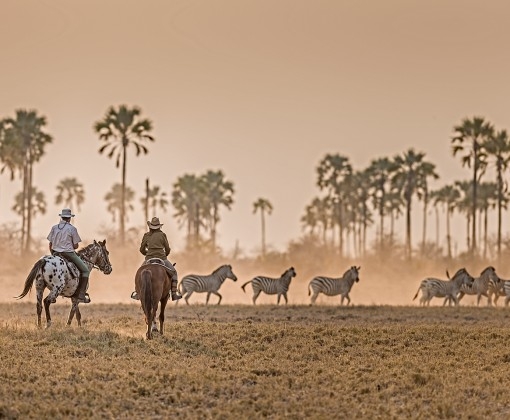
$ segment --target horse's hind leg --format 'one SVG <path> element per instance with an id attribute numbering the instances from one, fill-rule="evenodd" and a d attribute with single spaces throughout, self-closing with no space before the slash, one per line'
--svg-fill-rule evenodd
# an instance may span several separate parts
<path id="1" fill-rule="evenodd" d="M 42 327 L 41 322 L 42 308 L 43 289 L 37 289 L 37 294 L 36 292 L 37 298 L 37 302 L 36 306 L 37 312 L 37 324 L 40 329 Z"/>
<path id="2" fill-rule="evenodd" d="M 50 295 L 49 295 L 45 298 L 44 299 L 44 306 L 46 318 L 46 328 L 49 328 L 51 325 L 51 317 L 49 307 L 51 303 L 53 303 L 50 297 Z"/>
<path id="3" fill-rule="evenodd" d="M 162 336 L 164 332 L 164 320 L 165 316 L 164 315 L 165 309 L 168 299 L 168 294 L 167 297 L 161 300 L 160 305 L 160 312 L 159 317 L 160 329 L 159 331 Z"/>

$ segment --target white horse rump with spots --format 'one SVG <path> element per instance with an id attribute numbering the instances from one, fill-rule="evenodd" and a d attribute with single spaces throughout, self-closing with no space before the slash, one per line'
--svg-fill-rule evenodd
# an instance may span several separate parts
<path id="1" fill-rule="evenodd" d="M 37 306 L 38 326 L 41 327 L 41 319 L 43 295 L 44 289 L 47 288 L 51 291 L 44 299 L 44 304 L 47 324 L 46 328 L 51 327 L 51 318 L 49 308 L 50 304 L 55 303 L 58 296 L 69 297 L 72 301 L 72 305 L 66 325 L 70 325 L 75 314 L 77 319 L 78 325 L 81 326 L 81 314 L 78 307 L 79 301 L 73 296 L 79 284 L 79 272 L 76 266 L 62 257 L 55 255 L 41 257 L 34 265 L 25 282 L 24 289 L 16 299 L 20 299 L 27 295 L 31 289 L 35 280 L 36 288 Z M 106 247 L 106 240 L 97 242 L 94 239 L 93 243 L 76 252 L 85 263 L 89 269 L 96 268 L 108 275 L 112 272 L 112 267 L 109 260 L 109 252 Z"/>

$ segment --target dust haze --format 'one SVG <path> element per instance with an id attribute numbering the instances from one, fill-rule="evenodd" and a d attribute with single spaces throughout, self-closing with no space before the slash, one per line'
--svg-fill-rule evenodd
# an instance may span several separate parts
<path id="1" fill-rule="evenodd" d="M 465 267 L 474 276 L 478 276 L 483 269 L 489 265 L 495 265 L 482 261 L 453 261 L 421 259 L 417 257 L 410 261 L 400 260 L 388 254 L 375 255 L 355 260 L 341 259 L 334 256 L 327 257 L 300 253 L 280 254 L 271 261 L 262 262 L 259 258 L 235 259 L 213 255 L 170 254 L 170 260 L 175 263 L 180 280 L 185 274 L 209 274 L 222 264 L 231 264 L 234 272 L 239 279 L 235 282 L 227 278 L 219 290 L 223 298 L 221 305 L 238 304 L 252 305 L 252 289 L 248 284 L 245 294 L 240 287 L 257 275 L 262 275 L 277 278 L 292 265 L 298 274 L 291 282 L 288 295 L 289 305 L 298 305 L 309 304 L 308 285 L 313 276 L 341 277 L 351 265 L 361 266 L 359 282 L 354 284 L 350 293 L 351 305 L 418 305 L 419 299 L 412 299 L 418 289 L 421 280 L 427 277 L 446 279 L 446 269 L 451 274 L 461 267 Z M 95 269 L 91 273 L 89 291 L 93 303 L 132 303 L 135 311 L 140 304 L 129 298 L 134 288 L 134 274 L 144 259 L 134 244 L 121 247 L 109 245 L 109 249 L 113 272 L 108 276 Z M 20 294 L 27 276 L 34 263 L 42 255 L 22 259 L 3 249 L 0 253 L 2 269 L 0 276 L 0 302 L 18 302 L 14 297 Z M 340 296 L 330 297 L 320 294 L 315 304 L 322 305 L 340 305 Z M 276 304 L 276 295 L 266 295 L 262 292 L 257 301 L 257 305 Z M 205 305 L 206 293 L 194 293 L 189 300 L 190 304 Z M 467 295 L 462 301 L 461 305 L 475 305 L 475 298 Z M 22 301 L 35 302 L 35 287 Z M 499 276 L 505 278 L 508 266 L 496 267 Z M 70 305 L 70 299 L 58 298 L 57 304 Z M 216 305 L 218 298 L 212 294 L 208 304 Z M 430 305 L 442 305 L 442 299 L 434 299 Z M 178 305 L 185 305 L 185 301 L 181 300 Z"/>

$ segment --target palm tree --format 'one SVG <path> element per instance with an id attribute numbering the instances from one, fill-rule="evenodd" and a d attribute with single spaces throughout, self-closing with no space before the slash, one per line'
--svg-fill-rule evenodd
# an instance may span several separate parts
<path id="1" fill-rule="evenodd" d="M 330 199 L 327 197 L 321 198 L 315 197 L 310 204 L 305 207 L 305 215 L 302 216 L 301 221 L 304 227 L 309 227 L 313 235 L 315 227 L 319 226 L 319 233 L 322 238 L 323 245 L 326 245 L 326 235 L 332 220 Z"/>
<path id="2" fill-rule="evenodd" d="M 146 141 L 154 142 L 154 138 L 149 134 L 152 129 L 152 122 L 148 119 L 144 119 L 140 117 L 141 109 L 135 106 L 131 108 L 125 105 L 120 105 L 118 108 L 110 107 L 102 120 L 98 121 L 94 124 L 94 130 L 99 136 L 99 140 L 105 143 L 99 148 L 99 153 L 108 152 L 108 158 L 116 157 L 116 167 L 122 166 L 122 177 L 119 220 L 120 226 L 120 237 L 121 243 L 124 243 L 125 237 L 126 202 L 126 182 L 127 150 L 130 145 L 134 147 L 136 151 L 136 156 L 148 153 L 148 149 L 145 145 Z"/>
<path id="3" fill-rule="evenodd" d="M 372 196 L 373 206 L 379 215 L 379 233 L 380 245 L 382 244 L 384 233 L 384 217 L 387 213 L 388 208 L 387 204 L 388 196 L 391 186 L 391 177 L 397 168 L 394 162 L 385 157 L 372 160 L 367 170 L 371 179 L 370 191 Z"/>
<path id="4" fill-rule="evenodd" d="M 435 165 L 428 162 L 424 162 L 420 167 L 419 175 L 418 196 L 423 202 L 423 218 L 422 241 L 422 248 L 425 249 L 426 242 L 427 222 L 427 216 L 429 200 L 430 200 L 429 184 L 428 179 L 430 178 L 434 179 L 438 179 L 439 177 L 435 171 Z"/>
<path id="5" fill-rule="evenodd" d="M 20 212 L 22 223 L 21 248 L 26 251 L 30 251 L 32 217 L 34 212 L 33 207 L 33 194 L 35 190 L 33 186 L 33 166 L 44 154 L 45 146 L 52 142 L 52 137 L 43 131 L 46 124 L 46 117 L 37 115 L 37 111 L 20 109 L 15 112 L 15 118 L 6 118 L 0 121 L 0 137 L 2 144 L 0 151 L 0 158 L 3 164 L 2 172 L 7 168 L 11 173 L 11 180 L 14 176 L 14 172 L 18 171 L 21 175 L 22 181 L 22 200 Z"/>
<path id="6" fill-rule="evenodd" d="M 203 180 L 199 177 L 193 174 L 185 174 L 177 179 L 173 185 L 172 198 L 172 204 L 176 211 L 175 216 L 180 226 L 187 225 L 187 241 L 188 245 L 194 244 L 197 247 L 200 237 L 200 228 L 203 224 L 202 218 L 203 212 L 204 191 Z"/>
<path id="7" fill-rule="evenodd" d="M 202 177 L 203 182 L 205 189 L 205 197 L 207 201 L 207 209 L 205 209 L 208 215 L 208 227 L 211 234 L 211 240 L 213 249 L 216 249 L 216 229 L 217 225 L 220 220 L 219 213 L 220 206 L 223 206 L 230 210 L 233 203 L 234 185 L 231 181 L 226 180 L 222 170 L 216 171 L 208 170 Z"/>
<path id="8" fill-rule="evenodd" d="M 495 208 L 497 204 L 498 194 L 497 195 L 498 189 L 497 184 L 493 182 L 482 182 L 479 186 L 478 197 L 479 203 L 477 207 L 480 209 L 480 215 L 483 215 L 484 237 L 483 257 L 486 258 L 487 256 L 488 240 L 488 212 L 490 208 Z"/>
<path id="9" fill-rule="evenodd" d="M 455 186 L 460 190 L 461 196 L 457 203 L 456 207 L 459 213 L 466 213 L 466 235 L 467 251 L 470 252 L 472 248 L 471 245 L 471 224 L 472 214 L 471 212 L 472 208 L 472 204 L 473 192 L 472 194 L 473 185 L 472 181 L 455 181 Z"/>
<path id="10" fill-rule="evenodd" d="M 70 208 L 74 208 L 73 204 L 75 204 L 77 209 L 79 210 L 85 199 L 85 194 L 83 185 L 77 179 L 73 177 L 74 178 L 65 178 L 60 181 L 56 188 L 57 190 L 57 194 L 55 200 L 56 205 L 62 204 Z"/>
<path id="11" fill-rule="evenodd" d="M 412 245 L 411 238 L 411 221 L 412 199 L 414 195 L 423 195 L 427 177 L 432 176 L 437 176 L 434 171 L 435 166 L 431 163 L 424 161 L 425 153 L 419 152 L 415 152 L 412 148 L 400 155 L 395 156 L 394 161 L 398 168 L 395 173 L 392 179 L 392 183 L 395 189 L 400 192 L 406 206 L 406 253 L 409 259 L 411 256 Z"/>
<path id="12" fill-rule="evenodd" d="M 166 212 L 169 202 L 167 193 L 161 190 L 162 189 L 158 186 L 149 187 L 149 180 L 147 177 L 146 182 L 146 195 L 140 201 L 144 207 L 145 211 L 145 219 L 149 221 L 149 214 L 148 216 L 149 207 L 152 211 L 152 215 L 156 215 L 159 207 L 160 211 Z"/>
<path id="13" fill-rule="evenodd" d="M 497 250 L 498 258 L 502 257 L 501 256 L 502 228 L 502 209 L 507 207 L 506 206 L 508 199 L 506 192 L 506 184 L 503 179 L 503 173 L 510 167 L 510 141 L 506 130 L 501 130 L 489 138 L 484 145 L 486 151 L 490 158 L 494 158 L 495 162 L 497 178 L 497 202 L 498 216 L 497 239 Z"/>
<path id="14" fill-rule="evenodd" d="M 258 198 L 253 204 L 253 211 L 254 215 L 258 210 L 261 215 L 261 229 L 262 237 L 261 235 L 262 241 L 262 256 L 265 257 L 266 253 L 266 249 L 265 226 L 265 214 L 269 215 L 272 213 L 273 207 L 271 203 L 266 199 L 262 198 Z"/>
<path id="15" fill-rule="evenodd" d="M 343 256 L 343 238 L 345 218 L 344 215 L 344 203 L 346 196 L 345 191 L 349 190 L 348 184 L 352 179 L 351 177 L 353 170 L 348 158 L 338 154 L 333 155 L 327 154 L 325 158 L 320 162 L 317 168 L 318 179 L 317 184 L 321 190 L 326 190 L 328 197 L 330 197 L 335 207 L 334 213 L 336 221 L 339 227 L 339 247 L 340 255 Z"/>
<path id="16" fill-rule="evenodd" d="M 40 191 L 35 187 L 32 187 L 31 193 L 33 201 L 31 209 L 31 215 L 34 219 L 38 214 L 46 214 L 47 206 L 45 198 L 44 193 Z M 14 201 L 15 202 L 12 208 L 13 211 L 19 215 L 21 215 L 24 210 L 24 200 L 23 193 L 21 192 L 15 195 Z"/>
<path id="17" fill-rule="evenodd" d="M 133 211 L 134 209 L 132 202 L 135 196 L 135 193 L 128 185 L 123 188 L 121 184 L 115 183 L 112 187 L 110 191 L 106 194 L 104 198 L 107 203 L 107 211 L 112 214 L 112 218 L 113 222 L 116 222 L 117 218 L 120 218 L 123 211 L 127 220 L 127 211 Z"/>
<path id="18" fill-rule="evenodd" d="M 447 185 L 434 192 L 433 197 L 433 201 L 434 205 L 442 204 L 445 208 L 446 220 L 446 234 L 447 246 L 448 258 L 452 258 L 451 236 L 450 227 L 450 217 L 453 213 L 454 210 L 461 195 L 458 188 L 454 185 Z"/>
<path id="19" fill-rule="evenodd" d="M 493 134 L 493 127 L 489 122 L 485 121 L 483 117 L 474 117 L 471 119 L 465 118 L 460 125 L 454 127 L 454 135 L 452 139 L 453 151 L 454 156 L 460 152 L 466 152 L 462 157 L 462 166 L 467 166 L 473 170 L 472 183 L 472 201 L 471 216 L 472 224 L 471 247 L 470 251 L 474 254 L 477 250 L 476 226 L 477 196 L 478 185 L 486 167 L 486 160 L 485 143 L 490 139 Z"/>

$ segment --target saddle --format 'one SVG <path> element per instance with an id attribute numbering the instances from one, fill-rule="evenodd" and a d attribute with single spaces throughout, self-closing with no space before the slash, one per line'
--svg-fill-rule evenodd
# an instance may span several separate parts
<path id="1" fill-rule="evenodd" d="M 151 264 L 163 266 L 166 270 L 171 279 L 172 278 L 173 272 L 165 265 L 163 260 L 159 258 L 151 258 L 147 260 L 145 260 L 142 264 L 142 266 L 147 265 L 151 265 Z M 175 263 L 172 264 L 175 266 Z"/>
<path id="2" fill-rule="evenodd" d="M 58 252 L 53 252 L 52 256 L 57 256 L 61 258 L 65 263 L 73 278 L 79 278 L 80 276 L 80 272 L 77 267 L 74 263 L 70 261 Z"/>

